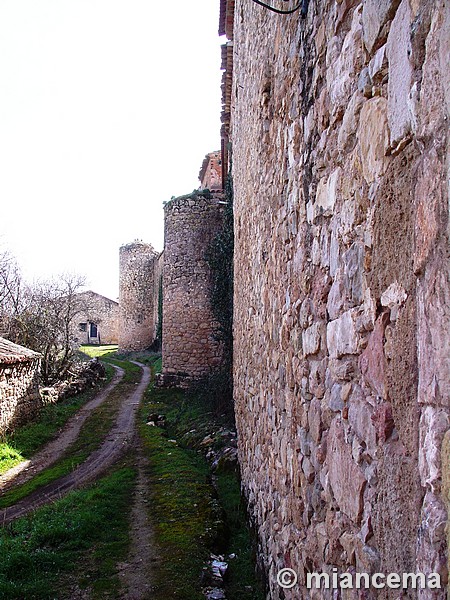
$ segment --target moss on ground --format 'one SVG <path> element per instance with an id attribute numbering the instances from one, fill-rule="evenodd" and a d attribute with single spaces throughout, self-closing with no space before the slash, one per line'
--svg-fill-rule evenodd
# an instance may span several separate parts
<path id="1" fill-rule="evenodd" d="M 158 600 L 169 597 L 180 600 L 202 600 L 200 579 L 202 568 L 208 558 L 221 523 L 220 510 L 214 495 L 214 491 L 208 479 L 208 466 L 196 452 L 181 448 L 167 437 L 163 429 L 146 424 L 149 412 L 163 408 L 160 403 L 167 400 L 167 394 L 173 397 L 178 392 L 156 392 L 145 405 L 141 412 L 140 432 L 145 454 L 149 458 L 148 476 L 152 499 L 149 515 L 153 526 L 160 559 L 154 574 L 154 586 L 153 599 Z"/>
<path id="2" fill-rule="evenodd" d="M 201 572 L 211 552 L 232 553 L 237 556 L 230 560 L 226 588 L 227 597 L 234 600 L 262 600 L 264 596 L 261 585 L 256 578 L 253 546 L 246 522 L 245 509 L 240 490 L 240 484 L 237 472 L 222 472 L 215 475 L 216 487 L 212 485 L 210 467 L 199 447 L 203 437 L 228 424 L 206 407 L 204 400 L 178 390 L 160 389 L 151 386 L 146 393 L 140 415 L 140 432 L 149 464 L 148 476 L 152 493 L 152 503 L 149 515 L 155 529 L 155 537 L 161 557 L 155 572 L 155 583 L 154 600 L 160 600 L 169 597 L 181 600 L 202 598 Z M 145 424 L 152 414 L 163 414 L 166 418 L 164 428 Z M 222 442 L 218 436 L 212 446 L 219 447 Z M 155 362 L 154 369 L 160 370 L 160 362 Z"/>

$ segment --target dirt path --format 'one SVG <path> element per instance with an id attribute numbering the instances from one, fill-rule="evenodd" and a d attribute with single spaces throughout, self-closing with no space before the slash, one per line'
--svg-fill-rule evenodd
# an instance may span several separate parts
<path id="1" fill-rule="evenodd" d="M 127 561 L 117 565 L 120 578 L 125 590 L 120 596 L 120 600 L 140 600 L 151 599 L 153 590 L 151 574 L 152 566 L 158 559 L 153 540 L 153 533 L 148 516 L 149 488 L 146 473 L 147 462 L 142 453 L 138 451 L 137 459 L 138 476 L 133 505 L 131 511 L 131 526 L 130 531 L 131 545 Z"/>
<path id="2" fill-rule="evenodd" d="M 115 375 L 109 384 L 94 398 L 85 405 L 68 421 L 59 434 L 57 438 L 48 443 L 42 450 L 37 453 L 29 460 L 23 461 L 0 476 L 0 491 L 2 492 L 14 486 L 23 484 L 34 477 L 42 471 L 48 468 L 59 459 L 71 444 L 76 440 L 82 427 L 86 420 L 94 410 L 103 403 L 111 392 L 123 378 L 125 372 L 122 368 L 112 365 L 116 371 Z"/>
<path id="3" fill-rule="evenodd" d="M 135 421 L 136 413 L 144 392 L 150 382 L 151 374 L 149 367 L 140 363 L 132 361 L 143 369 L 142 377 L 134 392 L 124 399 L 115 423 L 101 447 L 90 455 L 87 460 L 71 473 L 37 490 L 15 505 L 0 511 L 0 523 L 5 524 L 28 513 L 43 505 L 58 499 L 70 491 L 96 479 L 121 457 L 132 443 L 135 432 Z"/>

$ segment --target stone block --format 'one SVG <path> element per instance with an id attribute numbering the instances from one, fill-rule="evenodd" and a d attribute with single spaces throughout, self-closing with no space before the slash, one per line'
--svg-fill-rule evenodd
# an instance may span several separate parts
<path id="1" fill-rule="evenodd" d="M 440 214 L 443 210 L 442 185 L 443 175 L 443 167 L 438 157 L 434 147 L 423 159 L 419 172 L 418 180 L 415 189 L 415 196 L 417 207 L 415 218 L 415 231 L 414 268 L 415 273 L 421 272 L 435 247 L 437 238 L 440 228 L 440 222 L 442 218 Z"/>
<path id="2" fill-rule="evenodd" d="M 316 445 L 320 442 L 322 434 L 322 428 L 321 405 L 320 400 L 314 398 L 311 402 L 310 409 L 308 415 L 308 419 L 310 434 L 313 441 Z"/>
<path id="3" fill-rule="evenodd" d="M 441 584 L 445 590 L 448 579 L 448 573 L 446 557 L 446 532 L 447 513 L 445 505 L 440 497 L 429 490 L 425 496 L 422 508 L 421 521 L 421 526 L 418 533 L 417 556 L 417 571 L 424 573 L 438 573 L 441 578 Z"/>
<path id="4" fill-rule="evenodd" d="M 396 320 L 399 308 L 403 305 L 407 298 L 407 294 L 403 287 L 396 280 L 382 293 L 380 301 L 382 306 L 388 308 L 390 311 L 390 316 L 392 321 Z"/>
<path id="5" fill-rule="evenodd" d="M 432 16 L 430 29 L 425 41 L 426 54 L 423 66 L 419 100 L 416 108 L 417 112 L 417 135 L 421 138 L 431 137 L 436 140 L 444 140 L 448 129 L 448 121 L 450 113 L 450 71 L 449 66 L 450 38 L 449 34 L 450 22 L 450 7 L 448 2 L 443 2 L 442 5 L 436 4 Z"/>
<path id="6" fill-rule="evenodd" d="M 302 335 L 302 340 L 303 352 L 305 356 L 313 355 L 318 353 L 320 349 L 321 343 L 322 331 L 323 327 L 322 327 L 321 323 L 315 323 L 304 331 Z"/>
<path id="7" fill-rule="evenodd" d="M 315 471 L 313 466 L 311 462 L 308 458 L 304 457 L 302 461 L 302 470 L 308 483 L 312 483 L 314 481 L 315 475 Z"/>
<path id="8" fill-rule="evenodd" d="M 387 102 L 385 98 L 377 97 L 369 100 L 364 103 L 361 109 L 358 134 L 360 146 L 360 153 L 363 175 L 369 185 L 382 176 L 385 171 L 387 164 L 386 152 L 389 147 L 389 133 L 387 115 Z"/>
<path id="9" fill-rule="evenodd" d="M 355 326 L 355 312 L 351 310 L 346 312 L 339 318 L 328 323 L 327 328 L 327 341 L 328 351 L 331 358 L 339 358 L 347 354 L 357 354 L 358 350 L 358 335 Z"/>
<path id="10" fill-rule="evenodd" d="M 410 60 L 412 50 L 410 41 L 411 19 L 411 14 L 409 0 L 402 0 L 391 26 L 387 43 L 387 53 L 389 65 L 388 94 L 388 121 L 390 132 L 390 144 L 392 151 L 406 138 L 411 135 L 411 126 L 412 120 L 410 104 L 410 95 L 412 84 L 412 66 Z"/>
<path id="11" fill-rule="evenodd" d="M 374 573 L 380 571 L 380 556 L 376 549 L 366 544 L 358 537 L 355 538 L 356 544 L 356 571 L 362 573 Z"/>
<path id="12" fill-rule="evenodd" d="M 347 153 L 351 151 L 356 143 L 356 132 L 358 128 L 361 108 L 364 102 L 364 98 L 361 93 L 358 91 L 352 95 L 344 114 L 338 136 L 338 148 L 343 153 Z"/>
<path id="13" fill-rule="evenodd" d="M 337 319 L 341 313 L 345 302 L 345 292 L 344 283 L 341 277 L 337 277 L 334 281 L 329 292 L 327 302 L 327 308 L 328 314 L 330 319 Z"/>
<path id="14" fill-rule="evenodd" d="M 326 397 L 328 400 L 328 405 L 330 409 L 334 412 L 338 412 L 342 410 L 344 406 L 343 401 L 341 397 L 341 392 L 342 386 L 336 383 L 335 383 L 330 390 L 327 391 Z"/>
<path id="15" fill-rule="evenodd" d="M 334 114 L 338 113 L 346 103 L 351 93 L 353 83 L 364 61 L 364 53 L 362 41 L 361 12 L 357 7 L 353 14 L 351 29 L 345 37 L 341 47 L 340 39 L 335 37 L 330 40 L 327 50 L 327 67 L 326 78 L 331 104 Z"/>
<path id="16" fill-rule="evenodd" d="M 363 288 L 364 268 L 365 250 L 364 245 L 360 242 L 355 242 L 343 255 L 342 259 L 344 267 L 344 286 L 348 300 L 351 300 L 353 305 L 357 305 L 361 303 L 363 299 Z"/>
<path id="17" fill-rule="evenodd" d="M 377 441 L 381 444 L 385 443 L 391 436 L 394 430 L 395 425 L 393 417 L 392 408 L 391 404 L 388 402 L 382 402 L 381 404 L 376 406 L 371 418 L 375 428 Z"/>
<path id="18" fill-rule="evenodd" d="M 335 276 L 339 268 L 340 264 L 340 250 L 336 232 L 333 228 L 331 235 L 330 242 L 330 257 L 329 262 L 330 270 L 330 274 L 333 278 Z"/>
<path id="19" fill-rule="evenodd" d="M 369 74 L 373 84 L 379 84 L 383 83 L 388 76 L 388 64 L 386 48 L 388 47 L 384 44 L 381 48 L 379 48 L 369 63 L 368 70 L 369 70 Z"/>
<path id="20" fill-rule="evenodd" d="M 448 271 L 440 270 L 440 264 L 436 263 L 426 273 L 424 278 L 419 283 L 417 289 L 418 322 L 417 337 L 419 375 L 418 392 L 418 402 L 425 404 L 432 404 L 448 407 L 450 395 L 450 354 L 448 350 L 450 335 L 450 279 Z"/>
<path id="21" fill-rule="evenodd" d="M 366 381 L 379 396 L 384 399 L 387 398 L 386 375 L 386 360 L 384 352 L 384 335 L 386 327 L 389 322 L 389 313 L 385 312 L 376 320 L 373 332 L 371 333 L 368 344 L 361 356 L 359 362 L 361 371 Z"/>
<path id="22" fill-rule="evenodd" d="M 345 441 L 344 429 L 340 420 L 337 418 L 332 423 L 327 440 L 327 456 L 326 461 L 329 471 L 329 477 L 332 490 L 337 503 L 342 512 L 356 523 L 358 523 L 362 514 L 363 502 L 363 494 L 366 483 L 364 476 L 359 466 L 353 461 L 351 445 Z"/>
<path id="23" fill-rule="evenodd" d="M 363 4 L 362 17 L 363 40 L 368 52 L 372 53 L 373 49 L 382 42 L 384 32 L 383 28 L 387 21 L 392 18 L 401 0 L 365 0 Z"/>
<path id="24" fill-rule="evenodd" d="M 364 442 L 368 453 L 372 456 L 374 456 L 376 449 L 376 430 L 372 418 L 373 411 L 370 405 L 366 401 L 359 389 L 359 393 L 353 393 L 349 400 L 349 408 L 348 419 L 351 426 L 357 435 L 358 439 Z"/>
<path id="25" fill-rule="evenodd" d="M 358 89 L 365 97 L 370 98 L 372 95 L 372 81 L 367 67 L 365 67 L 359 75 L 358 80 Z"/>
<path id="26" fill-rule="evenodd" d="M 341 169 L 338 168 L 327 177 L 322 178 L 319 182 L 316 193 L 315 201 L 312 207 L 312 213 L 310 217 L 310 222 L 312 223 L 316 222 L 317 218 L 321 216 L 331 216 L 333 213 L 337 195 L 337 190 Z"/>
<path id="27" fill-rule="evenodd" d="M 441 483 L 442 472 L 441 467 L 441 452 L 444 436 L 450 428 L 450 415 L 448 410 L 430 406 L 426 406 L 422 410 L 419 426 L 419 468 L 421 484 L 424 488 L 431 489 L 434 493 L 438 491 Z"/>

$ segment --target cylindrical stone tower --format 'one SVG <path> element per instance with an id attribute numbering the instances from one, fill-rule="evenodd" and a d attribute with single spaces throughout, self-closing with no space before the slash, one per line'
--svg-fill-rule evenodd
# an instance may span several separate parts
<path id="1" fill-rule="evenodd" d="M 156 333 L 156 317 L 155 302 L 157 303 L 159 281 L 156 281 L 155 272 L 155 266 L 157 262 L 158 254 L 151 245 L 140 241 L 136 241 L 120 247 L 120 272 L 119 295 L 120 314 L 119 323 L 119 351 L 139 351 L 144 350 L 151 346 L 155 339 Z"/>
<path id="2" fill-rule="evenodd" d="M 213 238 L 221 228 L 223 220 L 223 207 L 218 196 L 206 197 L 200 193 L 173 199 L 165 207 L 165 237 L 163 279 L 163 320 L 162 339 L 163 361 L 163 379 L 177 383 L 186 380 L 198 378 L 208 373 L 221 362 L 221 346 L 217 339 L 217 331 L 218 325 L 214 318 L 211 307 L 211 271 L 205 258 L 205 254 Z"/>

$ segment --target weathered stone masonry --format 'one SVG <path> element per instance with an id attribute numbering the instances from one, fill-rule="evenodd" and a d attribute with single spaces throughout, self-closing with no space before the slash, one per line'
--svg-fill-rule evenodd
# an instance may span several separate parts
<path id="1" fill-rule="evenodd" d="M 35 352 L 0 337 L 0 435 L 35 416 L 42 404 L 39 389 L 39 371 L 41 356 Z"/>
<path id="2" fill-rule="evenodd" d="M 162 341 L 163 363 L 163 380 L 176 382 L 185 379 L 195 379 L 205 375 L 221 363 L 221 346 L 217 339 L 217 325 L 212 314 L 210 297 L 211 285 L 211 272 L 205 257 L 207 249 L 214 236 L 221 229 L 223 208 L 223 195 L 219 193 L 205 195 L 200 192 L 174 199 L 165 205 L 165 234 L 163 280 L 163 334 Z"/>
<path id="3" fill-rule="evenodd" d="M 275 15 L 248 0 L 237 0 L 234 14 L 233 87 L 231 126 L 235 196 L 235 277 L 234 370 L 236 413 L 243 484 L 258 531 L 261 555 L 273 599 L 335 598 L 332 590 L 305 590 L 307 571 L 355 570 L 359 572 L 440 572 L 443 590 L 404 591 L 403 598 L 444 599 L 447 579 L 445 530 L 446 506 L 442 491 L 441 446 L 449 424 L 449 335 L 448 156 L 450 3 L 436 0 L 310 0 L 307 17 Z M 287 565 L 299 574 L 299 586 L 282 592 L 276 583 L 276 572 Z M 371 589 L 364 598 L 393 599 L 396 591 Z M 340 598 L 360 598 L 357 591 L 342 590 Z"/>
<path id="4" fill-rule="evenodd" d="M 157 313 L 157 304 L 159 285 L 159 280 L 161 272 L 160 256 L 151 245 L 140 241 L 135 241 L 120 248 L 119 320 L 119 350 L 128 352 L 144 350 L 150 347 L 156 338 Z"/>
<path id="5" fill-rule="evenodd" d="M 118 338 L 119 304 L 113 300 L 89 290 L 78 294 L 79 311 L 73 323 L 73 337 L 78 343 L 117 344 Z"/>
<path id="6" fill-rule="evenodd" d="M 207 154 L 200 170 L 201 190 L 172 200 L 165 205 L 165 247 L 163 253 L 157 253 L 150 244 L 137 241 L 120 248 L 120 300 L 119 349 L 126 352 L 147 349 L 155 342 L 160 318 L 159 309 L 160 286 L 162 285 L 162 338 L 163 368 L 158 382 L 162 385 L 184 385 L 190 380 L 201 378 L 220 365 L 222 357 L 222 347 L 217 338 L 217 325 L 211 309 L 211 274 L 206 255 L 209 245 L 223 225 L 223 201 L 220 151 Z"/>

